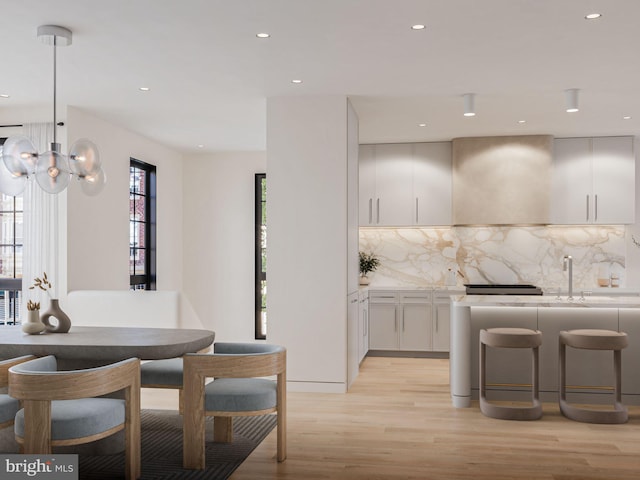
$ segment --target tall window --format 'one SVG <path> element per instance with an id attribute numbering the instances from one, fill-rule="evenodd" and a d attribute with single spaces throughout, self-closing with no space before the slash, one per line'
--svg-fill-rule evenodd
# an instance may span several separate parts
<path id="1" fill-rule="evenodd" d="M 156 167 L 132 158 L 130 158 L 130 165 L 130 290 L 155 290 L 156 284 Z"/>
<path id="2" fill-rule="evenodd" d="M 255 339 L 266 339 L 267 329 L 267 321 L 266 298 L 267 294 L 266 271 L 267 226 L 266 223 L 266 174 L 256 174 L 255 177 Z"/>
<path id="3" fill-rule="evenodd" d="M 20 322 L 20 314 L 22 279 L 23 224 L 23 197 L 14 197 L 0 194 L 0 325 L 15 324 Z M 6 139 L 0 137 L 0 155 L 2 152 L 2 145 Z"/>

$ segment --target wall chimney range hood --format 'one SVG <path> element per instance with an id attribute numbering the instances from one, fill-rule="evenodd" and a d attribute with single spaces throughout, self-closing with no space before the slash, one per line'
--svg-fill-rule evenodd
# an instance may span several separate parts
<path id="1" fill-rule="evenodd" d="M 453 174 L 453 224 L 458 225 L 539 225 L 548 224 L 550 220 L 550 200 L 553 135 L 528 135 L 522 136 L 477 137 L 456 138 L 452 140 Z"/>

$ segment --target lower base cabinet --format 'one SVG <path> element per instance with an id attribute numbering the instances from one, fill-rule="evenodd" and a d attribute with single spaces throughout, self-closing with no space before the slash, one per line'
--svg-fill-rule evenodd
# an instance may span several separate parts
<path id="1" fill-rule="evenodd" d="M 379 291 L 370 291 L 369 296 L 369 350 L 406 351 L 430 351 L 432 347 L 432 296 L 431 291 L 403 291 L 399 292 Z"/>

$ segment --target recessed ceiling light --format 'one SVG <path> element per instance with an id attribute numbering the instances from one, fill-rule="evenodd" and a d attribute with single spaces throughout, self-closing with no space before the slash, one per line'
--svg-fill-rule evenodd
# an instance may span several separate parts
<path id="1" fill-rule="evenodd" d="M 198 144 L 197 147 L 200 148 L 204 148 L 204 145 L 202 144 Z"/>
<path id="2" fill-rule="evenodd" d="M 150 88 L 148 87 L 139 87 L 139 90 L 145 92 L 151 91 L 150 90 Z"/>
<path id="3" fill-rule="evenodd" d="M 304 83 L 303 82 L 303 81 L 299 79 L 295 79 L 291 80 L 291 83 L 298 84 Z"/>
<path id="4" fill-rule="evenodd" d="M 418 126 L 421 127 L 425 127 L 428 125 L 425 123 L 419 123 Z"/>
<path id="5" fill-rule="evenodd" d="M 271 37 L 270 36 L 270 34 L 266 33 L 257 33 L 256 36 L 257 37 L 262 39 Z"/>
<path id="6" fill-rule="evenodd" d="M 426 26 L 422 24 L 414 24 L 416 25 L 412 25 L 411 28 L 413 30 L 422 30 L 426 28 Z"/>
<path id="7" fill-rule="evenodd" d="M 623 118 L 624 120 L 628 120 L 632 119 L 632 116 L 624 116 Z"/>
<path id="8" fill-rule="evenodd" d="M 0 94 L 0 97 L 3 98 L 8 98 L 11 97 L 7 94 Z"/>
<path id="9" fill-rule="evenodd" d="M 584 19 L 590 20 L 597 19 L 602 17 L 602 14 L 598 13 L 592 13 L 585 15 Z"/>
<path id="10" fill-rule="evenodd" d="M 520 124 L 522 124 L 526 123 L 526 120 L 518 120 L 519 125 Z"/>

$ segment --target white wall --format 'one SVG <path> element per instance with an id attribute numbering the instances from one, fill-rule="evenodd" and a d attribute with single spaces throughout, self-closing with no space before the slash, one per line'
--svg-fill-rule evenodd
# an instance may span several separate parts
<path id="1" fill-rule="evenodd" d="M 267 103 L 268 249 L 268 308 L 269 324 L 268 341 L 283 345 L 288 349 L 287 377 L 291 388 L 309 390 L 346 391 L 347 265 L 347 98 L 342 96 L 268 98 Z"/>
<path id="2" fill-rule="evenodd" d="M 246 342 L 254 341 L 254 190 L 255 173 L 266 173 L 266 154 L 262 152 L 241 152 L 196 156 L 185 159 L 183 228 L 184 232 L 184 292 L 205 328 L 215 331 L 217 341 Z"/>
<path id="3" fill-rule="evenodd" d="M 129 286 L 129 164 L 130 157 L 155 165 L 157 170 L 157 290 L 182 290 L 182 262 L 183 240 L 182 218 L 183 196 L 182 185 L 183 167 L 181 154 L 146 138 L 100 119 L 74 107 L 67 107 L 67 141 L 69 145 L 79 138 L 88 137 L 98 146 L 107 179 L 106 187 L 98 196 L 90 197 L 83 194 L 77 182 L 72 181 L 67 193 L 67 290 L 126 290 Z"/>

